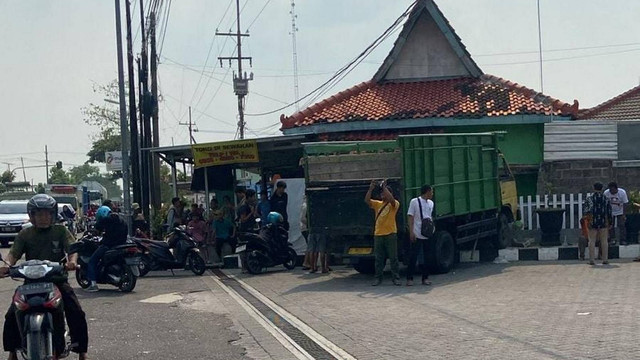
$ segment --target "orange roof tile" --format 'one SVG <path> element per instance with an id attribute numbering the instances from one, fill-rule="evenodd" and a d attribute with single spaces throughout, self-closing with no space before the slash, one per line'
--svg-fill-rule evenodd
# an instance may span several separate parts
<path id="1" fill-rule="evenodd" d="M 396 120 L 418 118 L 478 118 L 486 116 L 522 115 L 529 114 L 577 117 L 578 107 L 577 100 L 571 105 L 498 77 L 483 74 L 480 78 L 468 77 L 440 80 L 393 83 L 377 83 L 373 80 L 365 82 L 343 91 L 308 108 L 289 116 L 281 115 L 282 128 L 285 129 L 323 123 L 358 121 Z"/>
<path id="2" fill-rule="evenodd" d="M 637 86 L 613 98 L 608 100 L 603 103 L 592 108 L 580 111 L 578 118 L 581 119 L 608 120 L 640 120 L 640 86 Z"/>

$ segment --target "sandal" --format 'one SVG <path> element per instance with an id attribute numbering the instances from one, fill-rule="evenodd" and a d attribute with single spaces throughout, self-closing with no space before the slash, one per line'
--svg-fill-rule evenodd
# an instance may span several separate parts
<path id="1" fill-rule="evenodd" d="M 422 281 L 422 285 L 428 286 L 432 285 L 431 281 L 427 280 L 428 279 L 423 279 Z"/>

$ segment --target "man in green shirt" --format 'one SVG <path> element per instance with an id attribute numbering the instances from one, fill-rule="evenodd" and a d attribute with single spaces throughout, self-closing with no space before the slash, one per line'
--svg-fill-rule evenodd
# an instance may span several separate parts
<path id="1" fill-rule="evenodd" d="M 62 225 L 53 223 L 57 216 L 57 202 L 47 194 L 37 194 L 26 204 L 32 226 L 23 230 L 17 235 L 6 259 L 7 264 L 13 266 L 24 254 L 27 260 L 47 260 L 55 262 L 61 261 L 68 253 L 69 245 L 75 241 L 73 235 Z M 79 352 L 79 360 L 87 360 L 88 336 L 86 317 L 73 290 L 67 281 L 64 280 L 56 284 L 60 291 L 62 296 L 65 316 L 70 330 L 72 344 L 76 344 L 72 351 Z M 17 360 L 16 351 L 23 345 L 18 326 L 13 303 L 5 316 L 3 335 L 4 350 L 10 352 L 9 360 Z M 54 348 L 56 354 L 60 354 L 65 348 L 64 321 L 54 321 L 54 325 L 58 325 L 54 331 Z M 69 255 L 66 265 L 66 270 L 75 270 L 77 254 Z M 9 267 L 0 267 L 0 277 L 7 277 Z"/>

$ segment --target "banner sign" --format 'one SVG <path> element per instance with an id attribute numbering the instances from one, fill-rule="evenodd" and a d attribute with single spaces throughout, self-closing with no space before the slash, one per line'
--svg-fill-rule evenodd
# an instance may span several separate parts
<path id="1" fill-rule="evenodd" d="M 122 152 L 120 151 L 114 151 L 110 152 L 105 152 L 105 156 L 106 170 L 109 171 L 122 171 Z"/>
<path id="2" fill-rule="evenodd" d="M 233 141 L 193 145 L 192 148 L 195 169 L 196 168 L 229 164 L 250 163 L 259 162 L 257 141 L 253 140 L 237 140 Z"/>

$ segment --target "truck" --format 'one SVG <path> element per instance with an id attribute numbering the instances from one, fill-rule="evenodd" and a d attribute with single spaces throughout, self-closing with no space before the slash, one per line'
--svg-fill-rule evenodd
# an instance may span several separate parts
<path id="1" fill-rule="evenodd" d="M 329 252 L 349 263 L 359 272 L 371 274 L 374 270 L 373 234 L 374 214 L 363 200 L 371 181 L 385 179 L 401 206 L 397 214 L 399 257 L 405 263 L 407 258 L 408 234 L 406 215 L 410 200 L 418 196 L 422 184 L 430 184 L 434 190 L 434 210 L 433 215 L 436 231 L 430 240 L 426 266 L 435 273 L 447 273 L 458 262 L 460 250 L 488 247 L 503 249 L 511 242 L 511 224 L 517 216 L 517 191 L 514 177 L 506 160 L 498 148 L 498 140 L 505 132 L 488 133 L 403 135 L 394 141 L 339 142 L 305 143 L 302 161 L 305 174 L 309 232 L 324 233 L 329 239 Z M 373 197 L 380 196 L 374 191 Z"/>

